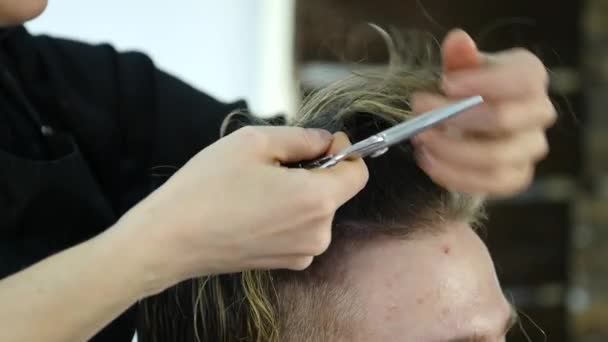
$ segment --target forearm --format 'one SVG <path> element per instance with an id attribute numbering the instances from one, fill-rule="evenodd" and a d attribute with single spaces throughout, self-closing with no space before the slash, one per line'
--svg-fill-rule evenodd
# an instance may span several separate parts
<path id="1" fill-rule="evenodd" d="M 132 249 L 124 235 L 111 231 L 79 245 L 55 255 L 23 271 L 0 281 L 0 341 L 83 341 L 88 339 L 146 294 L 145 281 L 141 275 L 136 259 L 128 254 Z"/>

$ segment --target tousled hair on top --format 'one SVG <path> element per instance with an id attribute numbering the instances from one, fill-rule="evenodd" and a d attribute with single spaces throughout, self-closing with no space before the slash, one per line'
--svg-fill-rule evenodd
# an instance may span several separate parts
<path id="1" fill-rule="evenodd" d="M 370 176 L 367 186 L 336 213 L 333 225 L 333 241 L 327 252 L 316 259 L 309 269 L 302 272 L 280 271 L 251 271 L 233 274 L 211 276 L 183 283 L 143 304 L 139 327 L 140 341 L 285 342 L 347 340 L 351 325 L 361 313 L 356 302 L 356 295 L 337 275 L 340 271 L 338 253 L 344 248 L 382 237 L 411 238 L 416 234 L 433 233 L 447 221 L 467 221 L 471 223 L 480 216 L 481 200 L 471 196 L 450 192 L 435 184 L 416 164 L 412 146 L 406 142 L 392 148 L 383 156 L 366 160 Z M 434 65 L 405 62 L 392 39 L 383 31 L 378 29 L 386 41 L 391 53 L 390 65 L 385 72 L 358 74 L 317 91 L 305 98 L 298 113 L 282 124 L 310 128 L 322 128 L 333 132 L 344 131 L 352 141 L 358 141 L 412 117 L 410 101 L 413 93 L 421 91 L 439 93 L 439 71 Z M 225 135 L 245 125 L 268 125 L 269 123 L 244 113 L 232 113 L 221 130 Z"/>

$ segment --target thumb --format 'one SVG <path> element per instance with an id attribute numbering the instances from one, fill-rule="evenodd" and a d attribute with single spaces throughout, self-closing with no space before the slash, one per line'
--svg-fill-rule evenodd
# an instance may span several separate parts
<path id="1" fill-rule="evenodd" d="M 459 70 L 480 67 L 483 61 L 483 56 L 479 51 L 473 39 L 464 30 L 456 29 L 449 32 L 442 44 L 442 64 L 444 73 L 448 73 Z"/>

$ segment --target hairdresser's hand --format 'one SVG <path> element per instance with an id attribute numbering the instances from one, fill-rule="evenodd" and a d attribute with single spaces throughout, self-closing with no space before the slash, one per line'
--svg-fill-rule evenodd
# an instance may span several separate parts
<path id="1" fill-rule="evenodd" d="M 548 145 L 544 131 L 556 121 L 556 112 L 547 94 L 548 78 L 546 69 L 541 61 L 531 53 L 522 49 L 514 49 L 495 54 L 484 54 L 478 51 L 472 39 L 464 31 L 456 30 L 448 35 L 442 46 L 444 75 L 441 87 L 447 96 L 417 94 L 414 99 L 415 111 L 419 113 L 441 106 L 467 96 L 481 95 L 487 100 L 485 104 L 448 122 L 442 126 L 419 135 L 415 140 L 419 157 L 419 165 L 437 182 L 455 191 L 500 196 L 511 195 L 526 189 L 533 179 L 536 163 L 548 153 Z"/>
<path id="2" fill-rule="evenodd" d="M 366 165 L 361 160 L 344 162 L 329 170 L 312 171 L 282 167 L 282 163 L 313 159 L 328 151 L 336 152 L 350 143 L 344 134 L 334 136 L 324 131 L 282 127 L 247 127 L 233 133 L 207 148 L 194 157 L 163 186 L 124 217 L 116 228 L 132 232 L 139 239 L 134 243 L 145 246 L 148 264 L 155 278 L 159 278 L 158 290 L 190 277 L 255 269 L 273 269 L 280 268 L 300 270 L 309 266 L 314 257 L 324 252 L 330 243 L 332 220 L 336 209 L 360 191 L 368 180 Z"/>

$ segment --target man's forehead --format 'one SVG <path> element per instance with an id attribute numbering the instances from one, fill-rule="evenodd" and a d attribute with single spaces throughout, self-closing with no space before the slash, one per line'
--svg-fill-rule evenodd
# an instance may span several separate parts
<path id="1" fill-rule="evenodd" d="M 368 272 L 383 273 L 391 273 L 395 276 L 402 273 L 409 279 L 411 274 L 409 271 L 420 271 L 424 274 L 429 274 L 433 271 L 438 270 L 446 263 L 456 263 L 460 261 L 470 261 L 479 258 L 489 258 L 486 248 L 474 231 L 466 223 L 460 223 L 444 229 L 434 230 L 434 234 L 418 234 L 408 239 L 401 239 L 389 237 L 383 237 L 357 243 L 355 248 L 351 248 L 341 256 L 347 259 L 342 261 L 348 264 L 347 270 L 354 275 L 359 275 L 363 278 L 371 278 L 364 274 L 359 274 L 362 269 L 367 268 Z M 424 263 L 433 267 L 425 269 L 420 268 Z"/>
<path id="2" fill-rule="evenodd" d="M 409 240 L 384 239 L 368 243 L 353 253 L 349 253 L 347 270 L 350 286 L 354 287 L 359 296 L 358 300 L 365 310 L 367 316 L 363 325 L 381 327 L 385 334 L 416 333 L 424 334 L 419 336 L 408 336 L 412 338 L 435 338 L 439 341 L 454 336 L 449 334 L 454 332 L 456 327 L 464 327 L 463 319 L 467 319 L 492 315 L 496 317 L 491 323 L 496 331 L 495 325 L 504 323 L 507 314 L 504 297 L 497 282 L 493 265 L 484 244 L 469 227 L 464 225 L 447 229 L 446 233 L 436 234 Z M 429 332 L 436 332 L 437 336 L 428 336 Z M 395 335 L 387 335 L 383 337 L 389 340 Z M 466 334 L 466 329 L 461 333 Z"/>
<path id="3" fill-rule="evenodd" d="M 410 310 L 419 306 L 428 307 L 432 304 L 440 304 L 449 300 L 453 305 L 455 301 L 462 301 L 464 305 L 471 303 L 469 296 L 479 291 L 483 278 L 479 273 L 484 269 L 479 267 L 483 258 L 489 258 L 483 244 L 467 241 L 478 238 L 467 227 L 469 233 L 461 229 L 465 237 L 455 237 L 451 234 L 436 235 L 407 240 L 383 239 L 367 243 L 347 256 L 346 267 L 347 277 L 352 285 L 363 293 L 361 299 L 370 301 L 370 304 L 378 306 L 391 301 L 397 302 L 398 306 Z M 485 273 L 493 272 L 493 268 L 485 267 Z"/>

